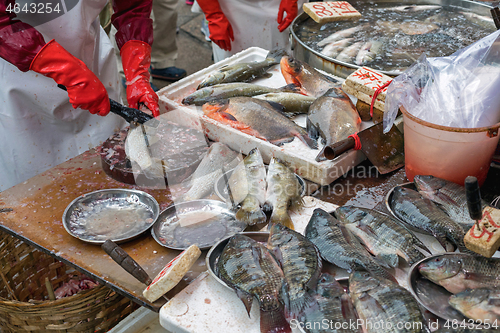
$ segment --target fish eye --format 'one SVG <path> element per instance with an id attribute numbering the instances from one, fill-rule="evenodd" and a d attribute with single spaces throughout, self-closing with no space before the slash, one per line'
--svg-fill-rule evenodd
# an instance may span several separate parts
<path id="1" fill-rule="evenodd" d="M 462 264 L 462 260 L 458 260 L 457 262 L 458 264 Z"/>

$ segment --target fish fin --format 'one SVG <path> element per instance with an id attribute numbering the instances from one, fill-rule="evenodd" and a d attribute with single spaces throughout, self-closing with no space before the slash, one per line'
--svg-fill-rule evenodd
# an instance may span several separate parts
<path id="1" fill-rule="evenodd" d="M 292 142 L 294 139 L 293 135 L 292 137 L 287 137 L 274 140 L 268 141 L 275 145 L 279 146 L 284 144 L 287 143 Z"/>
<path id="2" fill-rule="evenodd" d="M 320 135 L 318 129 L 317 131 L 317 127 L 313 125 L 313 124 L 307 116 L 306 121 L 306 130 L 310 138 L 316 140 L 318 139 Z"/>
<path id="3" fill-rule="evenodd" d="M 263 78 L 271 78 L 272 76 L 272 74 L 267 72 L 267 73 L 262 74 L 260 77 Z"/>
<path id="4" fill-rule="evenodd" d="M 434 234 L 433 235 L 446 252 L 455 252 L 453 251 L 449 251 L 449 245 L 452 243 L 448 242 L 448 241 L 445 236 L 441 236 Z"/>
<path id="5" fill-rule="evenodd" d="M 408 257 L 404 259 L 411 265 L 415 264 L 414 263 L 419 261 L 425 258 L 426 257 L 424 254 L 414 247 L 411 247 L 410 250 L 405 253 L 406 257 Z"/>
<path id="6" fill-rule="evenodd" d="M 432 254 L 432 253 L 425 245 L 422 241 L 415 236 L 414 237 L 415 242 L 414 246 L 416 246 L 421 249 L 428 253 L 428 254 Z"/>
<path id="7" fill-rule="evenodd" d="M 260 311 L 260 332 L 265 333 L 291 333 L 291 328 L 285 317 L 282 307 L 278 307 L 271 310 L 267 311 L 261 308 Z"/>
<path id="8" fill-rule="evenodd" d="M 247 312 L 247 313 L 250 318 L 250 312 L 253 300 L 253 296 L 250 294 L 240 289 L 235 288 L 238 297 L 243 303 Z"/>
<path id="9" fill-rule="evenodd" d="M 379 253 L 376 257 L 386 264 L 382 266 L 390 265 L 388 266 L 395 269 L 398 265 L 399 261 L 399 257 L 397 254 L 393 253 Z"/>
<path id="10" fill-rule="evenodd" d="M 394 277 L 393 275 L 388 272 L 372 257 L 368 257 L 368 260 L 362 260 L 362 267 L 368 271 L 368 272 L 374 276 L 378 277 L 382 277 L 391 281 L 397 283 L 397 281 Z"/>
<path id="11" fill-rule="evenodd" d="M 290 217 L 287 211 L 285 210 L 282 212 L 276 212 L 276 209 L 274 209 L 269 222 L 270 227 L 273 223 L 277 223 L 285 226 L 292 230 L 296 230 L 294 228 L 293 222 Z"/>
<path id="12" fill-rule="evenodd" d="M 342 317 L 344 318 L 345 322 L 351 322 L 356 320 L 356 314 L 353 303 L 352 302 L 350 297 L 345 292 L 341 297 L 341 303 Z"/>
<path id="13" fill-rule="evenodd" d="M 298 132 L 293 134 L 297 137 L 310 148 L 313 149 L 318 149 L 318 144 L 316 140 L 313 140 L 304 130 L 304 133 L 303 133 Z"/>
<path id="14" fill-rule="evenodd" d="M 221 117 L 231 121 L 233 121 L 237 122 L 238 120 L 232 115 L 228 113 L 221 111 L 219 112 Z"/>
<path id="15" fill-rule="evenodd" d="M 237 220 L 246 222 L 249 226 L 260 223 L 264 223 L 266 220 L 266 216 L 264 212 L 260 209 L 258 199 L 251 195 L 248 195 L 244 200 L 239 210 L 237 211 L 235 216 Z"/>
<path id="16" fill-rule="evenodd" d="M 289 299 L 289 307 L 285 309 L 289 318 L 297 319 L 300 314 L 304 313 L 304 310 L 311 309 L 316 302 L 314 298 L 306 291 L 298 297 L 293 299 Z"/>
<path id="17" fill-rule="evenodd" d="M 270 50 L 266 57 L 266 60 L 268 60 L 278 63 L 282 60 L 280 59 L 287 54 L 285 49 L 281 48 Z"/>
<path id="18" fill-rule="evenodd" d="M 300 88 L 297 84 L 293 83 L 291 83 L 277 89 L 280 91 L 285 92 L 301 93 L 301 89 Z"/>
<path id="19" fill-rule="evenodd" d="M 271 101 L 267 101 L 267 102 L 273 109 L 286 116 L 286 113 L 284 111 L 285 109 L 283 105 L 277 102 Z"/>

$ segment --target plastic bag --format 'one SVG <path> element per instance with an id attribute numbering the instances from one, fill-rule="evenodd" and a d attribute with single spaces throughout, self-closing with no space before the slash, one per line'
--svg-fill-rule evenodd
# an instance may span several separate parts
<path id="1" fill-rule="evenodd" d="M 388 132 L 391 128 L 400 106 L 404 106 L 407 111 L 418 118 L 438 125 L 463 128 L 473 128 L 494 125 L 500 121 L 500 30 L 499 30 L 469 46 L 456 52 L 448 57 L 426 58 L 424 54 L 410 67 L 403 73 L 394 79 L 388 88 L 386 96 L 386 111 L 384 115 L 384 133 Z"/>

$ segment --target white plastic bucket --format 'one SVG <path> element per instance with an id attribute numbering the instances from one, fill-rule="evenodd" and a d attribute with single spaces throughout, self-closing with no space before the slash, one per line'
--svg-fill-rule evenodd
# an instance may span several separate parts
<path id="1" fill-rule="evenodd" d="M 486 178 L 494 152 L 499 140 L 498 132 L 500 123 L 489 127 L 473 128 L 459 128 L 436 125 L 417 118 L 401 107 L 404 123 L 405 168 L 407 177 L 412 182 L 415 175 L 431 175 L 454 182 L 463 186 L 466 176 L 474 176 L 478 179 L 479 185 L 483 184 Z"/>

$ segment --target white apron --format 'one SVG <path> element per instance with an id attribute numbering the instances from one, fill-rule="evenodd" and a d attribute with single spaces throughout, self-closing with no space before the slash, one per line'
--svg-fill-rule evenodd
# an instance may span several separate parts
<path id="1" fill-rule="evenodd" d="M 290 26 L 281 33 L 279 33 L 277 19 L 280 4 L 281 0 L 219 0 L 222 11 L 228 19 L 233 29 L 234 39 L 231 43 L 231 51 L 224 51 L 212 42 L 214 58 L 215 63 L 250 47 L 256 46 L 264 49 L 271 50 L 275 48 L 283 48 L 290 53 Z M 303 4 L 307 0 L 298 0 L 298 7 L 299 13 L 301 13 Z"/>
<path id="2" fill-rule="evenodd" d="M 15 66 L 0 58 L 0 191 L 4 190 L 80 154 L 89 149 L 98 145 L 112 134 L 114 130 L 123 127 L 125 123 L 123 119 L 111 113 L 105 117 L 98 116 L 81 109 L 73 109 L 66 92 L 58 88 L 54 80 L 31 71 L 24 73 L 18 70 Z M 106 5 L 106 0 L 79 0 L 76 6 L 56 19 L 35 27 L 43 36 L 46 42 L 54 39 L 73 55 L 83 61 L 99 78 L 106 88 L 110 98 L 120 101 L 120 88 L 114 49 L 99 23 L 98 16 L 101 10 Z M 30 23 L 29 19 L 22 18 L 24 22 Z"/>

